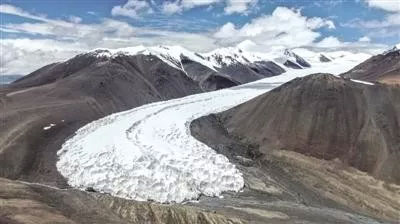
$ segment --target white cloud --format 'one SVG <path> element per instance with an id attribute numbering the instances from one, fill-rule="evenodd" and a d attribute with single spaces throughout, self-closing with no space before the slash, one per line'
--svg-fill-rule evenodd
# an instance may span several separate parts
<path id="1" fill-rule="evenodd" d="M 96 48 L 116 48 L 140 45 L 179 45 L 194 51 L 205 52 L 220 47 L 239 45 L 245 49 L 256 51 L 266 51 L 275 46 L 289 48 L 303 46 L 325 47 L 330 46 L 365 48 L 372 47 L 372 43 L 359 42 L 355 43 L 343 43 L 333 37 L 324 39 L 318 43 L 314 43 L 321 35 L 317 29 L 324 28 L 332 29 L 335 27 L 332 21 L 319 17 L 310 18 L 303 16 L 300 11 L 283 7 L 276 8 L 272 14 L 259 17 L 242 26 L 238 26 L 232 23 L 227 23 L 216 30 L 208 32 L 184 32 L 166 31 L 165 27 L 157 28 L 136 27 L 128 23 L 114 19 L 102 18 L 99 22 L 90 24 L 84 23 L 78 18 L 71 18 L 67 20 L 51 19 L 45 16 L 32 14 L 21 9 L 10 5 L 0 7 L 0 12 L 16 15 L 37 20 L 32 22 L 18 23 L 0 23 L 0 28 L 3 32 L 24 33 L 37 36 L 33 38 L 3 38 L 0 44 L 3 59 L 0 63 L 0 71 L 4 74 L 27 74 L 47 64 L 68 59 L 76 54 Z M 187 6 L 199 3 L 186 2 Z"/>
<path id="2" fill-rule="evenodd" d="M 362 42 L 370 42 L 371 40 L 368 36 L 364 36 L 358 39 L 360 40 L 357 41 Z"/>
<path id="3" fill-rule="evenodd" d="M 337 37 L 330 36 L 325 38 L 324 38 L 320 41 L 313 44 L 307 47 L 315 51 L 337 51 L 341 50 L 350 51 L 356 53 L 360 53 L 360 52 L 374 55 L 375 54 L 382 53 L 385 49 L 389 48 L 387 47 L 389 46 L 382 44 L 371 43 L 369 37 L 364 36 L 357 41 L 355 42 L 345 42 L 338 39 Z"/>
<path id="4" fill-rule="evenodd" d="M 249 9 L 257 4 L 258 0 L 228 0 L 224 9 L 225 13 L 229 14 L 238 13 L 242 13 L 247 14 Z"/>
<path id="5" fill-rule="evenodd" d="M 330 36 L 323 39 L 315 44 L 316 47 L 325 48 L 335 48 L 340 47 L 342 46 L 342 42 L 340 41 L 335 37 Z"/>
<path id="6" fill-rule="evenodd" d="M 183 7 L 189 9 L 200 6 L 204 6 L 211 5 L 222 1 L 220 0 L 181 0 L 181 5 L 183 5 Z"/>
<path id="7" fill-rule="evenodd" d="M 368 36 L 379 38 L 396 37 L 400 38 L 400 0 L 364 0 L 369 7 L 376 8 L 386 11 L 386 14 L 383 19 L 367 20 L 363 20 L 357 19 L 349 22 L 343 25 L 349 27 L 362 29 L 367 32 Z"/>
<path id="8" fill-rule="evenodd" d="M 223 0 L 175 0 L 173 1 L 165 1 L 162 6 L 161 9 L 165 14 L 169 15 L 177 13 L 181 13 L 183 11 L 191 9 L 197 7 L 207 6 L 211 6 L 222 1 Z"/>
<path id="9" fill-rule="evenodd" d="M 315 30 L 324 27 L 331 29 L 335 28 L 333 21 L 317 17 L 311 18 L 304 17 L 299 10 L 290 9 L 285 7 L 277 7 L 271 15 L 266 15 L 256 18 L 239 28 L 232 23 L 228 23 L 222 26 L 213 36 L 218 39 L 221 44 L 230 45 L 239 43 L 245 40 L 250 40 L 259 45 L 266 47 L 281 45 L 287 48 L 308 45 L 314 42 L 321 34 Z"/>
<path id="10" fill-rule="evenodd" d="M 336 28 L 334 22 L 330 20 L 321 18 L 319 17 L 312 17 L 314 18 L 309 18 L 307 21 L 307 26 L 311 29 L 318 29 L 324 27 L 326 27 L 330 29 L 334 29 Z"/>
<path id="11" fill-rule="evenodd" d="M 5 32 L 20 33 L 26 33 L 32 35 L 38 35 L 38 37 L 33 39 L 25 38 L 14 39 L 10 38 L 3 38 L 0 44 L 2 55 L 2 61 L 0 65 L 0 71 L 4 74 L 26 74 L 47 64 L 68 59 L 76 54 L 100 47 L 109 48 L 116 48 L 140 45 L 154 45 L 158 44 L 171 45 L 180 45 L 195 51 L 207 51 L 217 47 L 214 43 L 214 39 L 206 33 L 175 32 L 141 27 L 136 27 L 124 22 L 112 19 L 102 19 L 100 23 L 89 24 L 77 23 L 79 19 L 73 19 L 75 22 L 47 19 L 45 19 L 40 22 L 32 22 L 0 24 L 0 29 Z M 30 14 L 24 13 L 19 13 L 19 16 L 27 17 Z M 15 7 L 17 13 L 22 11 Z"/>
<path id="12" fill-rule="evenodd" d="M 235 36 L 238 32 L 236 29 L 234 24 L 230 22 L 228 22 L 219 29 L 214 35 L 217 38 L 223 39 L 227 38 L 231 38 Z"/>
<path id="13" fill-rule="evenodd" d="M 0 43 L 1 52 L 3 52 L 0 67 L 1 74 L 20 74 L 24 75 L 53 62 L 62 61 L 75 55 L 81 52 L 80 47 L 72 43 L 64 43 L 61 45 L 58 41 L 50 40 L 14 39 L 3 39 Z"/>
<path id="14" fill-rule="evenodd" d="M 355 28 L 363 30 L 366 34 L 367 35 L 371 37 L 381 38 L 392 37 L 396 37 L 400 38 L 400 13 L 388 13 L 383 19 L 379 20 L 367 20 L 355 19 L 349 22 L 340 25 L 347 27 L 354 28 Z"/>
<path id="15" fill-rule="evenodd" d="M 69 19 L 69 21 L 74 23 L 78 23 L 82 22 L 82 18 L 75 16 L 70 16 Z"/>
<path id="16" fill-rule="evenodd" d="M 114 16 L 125 16 L 133 18 L 139 18 L 142 13 L 152 13 L 153 11 L 149 3 L 145 0 L 128 0 L 124 5 L 120 6 L 116 6 L 112 8 L 111 14 Z"/>
<path id="17" fill-rule="evenodd" d="M 183 10 L 182 4 L 181 6 L 178 1 L 174 2 L 165 2 L 162 6 L 162 10 L 165 14 L 169 15 L 182 12 Z"/>
<path id="18" fill-rule="evenodd" d="M 249 13 L 250 9 L 257 5 L 258 0 L 175 0 L 173 1 L 165 1 L 161 8 L 165 14 L 169 14 L 180 13 L 186 10 L 189 10 L 196 7 L 202 7 L 206 6 L 211 7 L 217 4 L 224 3 L 224 10 L 226 14 L 232 14 L 236 13 L 245 14 L 245 15 Z"/>
<path id="19" fill-rule="evenodd" d="M 394 12 L 400 12 L 400 1 L 398 0 L 365 0 L 368 5 L 368 6 L 385 10 L 385 11 Z"/>
<path id="20" fill-rule="evenodd" d="M 0 13 L 9 14 L 31 19 L 41 21 L 45 21 L 43 22 L 49 21 L 42 15 L 35 15 L 25 11 L 23 9 L 16 7 L 12 5 L 6 4 L 0 4 Z"/>

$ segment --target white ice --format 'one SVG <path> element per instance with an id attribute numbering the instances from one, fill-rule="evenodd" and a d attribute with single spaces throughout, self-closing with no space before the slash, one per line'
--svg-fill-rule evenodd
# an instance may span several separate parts
<path id="1" fill-rule="evenodd" d="M 66 141 L 58 152 L 59 160 L 57 164 L 58 170 L 68 181 L 71 186 L 82 189 L 90 187 L 98 191 L 108 193 L 120 197 L 138 200 L 152 200 L 160 202 L 180 202 L 197 198 L 201 195 L 214 196 L 220 196 L 223 191 L 239 191 L 243 188 L 244 182 L 242 175 L 236 167 L 224 156 L 217 153 L 206 145 L 198 141 L 191 136 L 189 125 L 195 119 L 213 113 L 221 112 L 262 94 L 281 84 L 294 78 L 317 72 L 329 72 L 335 74 L 345 72 L 366 58 L 352 58 L 341 57 L 329 63 L 314 64 L 312 68 L 299 70 L 289 70 L 284 74 L 229 89 L 193 95 L 178 99 L 154 103 L 111 115 L 90 123 L 78 130 L 74 136 Z"/>

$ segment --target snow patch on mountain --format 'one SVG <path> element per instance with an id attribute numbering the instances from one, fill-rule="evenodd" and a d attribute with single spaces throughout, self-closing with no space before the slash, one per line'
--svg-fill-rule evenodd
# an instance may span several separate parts
<path id="1" fill-rule="evenodd" d="M 293 68 L 302 69 L 311 67 L 322 62 L 329 63 L 334 60 L 353 57 L 357 62 L 359 57 L 364 58 L 370 57 L 371 55 L 363 53 L 354 53 L 347 51 L 315 52 L 306 48 L 284 49 L 277 49 L 262 53 L 245 51 L 238 47 L 230 47 L 217 49 L 208 53 L 196 53 L 179 46 L 157 46 L 147 47 L 143 45 L 139 46 L 115 49 L 107 49 L 103 48 L 94 50 L 88 53 L 97 57 L 116 57 L 120 55 L 136 55 L 140 54 L 147 55 L 153 55 L 159 58 L 166 63 L 174 68 L 179 69 L 185 72 L 182 63 L 183 58 L 199 63 L 217 72 L 222 68 L 232 65 L 239 64 L 247 65 L 259 62 L 273 62 L 283 68 Z"/>
<path id="2" fill-rule="evenodd" d="M 160 46 L 146 47 L 141 45 L 139 46 L 132 47 L 113 49 L 108 49 L 102 48 L 91 51 L 90 53 L 98 57 L 116 57 L 120 55 L 136 55 L 140 54 L 145 55 L 153 55 L 159 58 L 169 65 L 180 70 L 184 70 L 181 61 L 183 56 L 191 60 L 199 63 L 215 71 L 214 64 L 209 61 L 205 60 L 201 55 L 190 51 L 180 46 Z"/>
<path id="3" fill-rule="evenodd" d="M 219 67 L 227 66 L 238 63 L 245 64 L 253 63 L 259 61 L 269 61 L 269 59 L 265 57 L 265 55 L 249 52 L 244 51 L 239 48 L 233 47 L 229 47 L 227 48 L 223 48 L 217 49 L 208 53 L 203 54 L 204 57 L 209 61 L 216 67 L 221 68 Z"/>

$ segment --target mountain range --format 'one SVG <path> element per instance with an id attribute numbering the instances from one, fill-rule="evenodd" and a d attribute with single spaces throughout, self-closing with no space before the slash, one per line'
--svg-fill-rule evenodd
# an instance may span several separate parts
<path id="1" fill-rule="evenodd" d="M 285 49 L 266 54 L 247 52 L 238 48 L 223 48 L 207 53 L 195 53 L 178 46 L 137 47 L 121 49 L 98 49 L 78 55 L 66 61 L 48 65 L 0 88 L 0 120 L 3 127 L 0 131 L 0 199 L 5 202 L 0 207 L 0 223 L 58 223 L 296 223 L 364 223 L 395 222 L 400 209 L 399 198 L 400 113 L 399 70 L 399 51 L 395 49 L 375 56 L 344 51 L 316 52 L 306 49 Z M 146 184 L 146 192 L 156 188 L 153 199 L 165 190 L 163 183 L 151 181 L 166 178 L 174 188 L 188 190 L 184 192 L 171 192 L 173 196 L 191 195 L 190 190 L 200 192 L 196 202 L 186 201 L 187 205 L 144 202 L 119 198 L 119 191 L 139 191 L 140 180 L 131 185 L 117 174 L 125 173 L 142 177 Z M 240 172 L 243 178 L 243 189 L 239 192 L 214 193 L 220 190 L 215 183 L 242 183 L 232 178 L 231 171 Z M 182 152 L 171 158 L 162 153 L 177 151 L 176 143 L 190 148 L 194 160 L 179 160 L 187 155 Z M 132 158 L 129 153 L 147 153 L 136 161 L 146 169 L 139 170 L 127 160 Z M 297 78 L 318 69 L 343 73 L 334 75 L 323 73 Z M 107 180 L 85 185 L 88 173 L 91 181 L 100 176 L 107 176 Z M 60 160 L 71 176 L 64 176 L 56 165 Z M 92 158 L 106 158 L 93 170 Z M 128 126 L 122 133 L 113 132 L 112 126 Z M 69 150 L 84 150 L 70 157 L 62 157 Z M 166 172 L 145 176 L 152 170 L 160 167 Z M 213 162 L 222 167 L 227 170 L 211 170 Z M 92 133 L 108 133 L 98 138 L 89 138 Z M 113 186 L 117 183 L 126 187 L 115 192 Z M 193 172 L 180 173 L 183 168 L 194 167 Z M 131 150 L 124 141 L 133 142 L 136 148 Z M 206 155 L 194 150 L 213 149 Z M 213 180 L 213 188 L 209 191 L 207 179 Z M 79 139 L 76 146 L 68 142 L 72 139 Z M 194 182 L 189 184 L 180 181 L 186 178 Z M 96 146 L 89 149 L 82 147 L 86 144 Z M 168 164 L 160 166 L 157 158 Z M 81 177 L 82 182 L 70 178 Z M 349 71 L 343 70 L 349 66 L 353 68 Z M 77 187 L 71 183 L 83 183 Z M 68 158 L 79 158 L 75 162 Z M 120 121 L 126 115 L 129 119 Z M 107 172 L 116 168 L 117 172 Z"/>

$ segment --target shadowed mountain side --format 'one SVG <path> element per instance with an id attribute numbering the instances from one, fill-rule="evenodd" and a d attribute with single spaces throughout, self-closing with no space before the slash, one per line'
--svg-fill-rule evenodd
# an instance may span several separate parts
<path id="1" fill-rule="evenodd" d="M 242 84 L 258 80 L 263 78 L 276 76 L 286 71 L 273 62 L 269 61 L 260 61 L 252 63 L 245 64 L 239 63 L 222 66 L 219 70 L 221 73 L 229 75 L 232 79 Z"/>
<path id="2" fill-rule="evenodd" d="M 234 80 L 228 76 L 224 75 L 205 66 L 201 64 L 191 60 L 187 57 L 181 56 L 182 67 L 188 76 L 195 81 L 199 83 L 200 87 L 205 90 L 215 90 L 220 89 L 227 88 L 241 84 L 241 83 Z"/>

